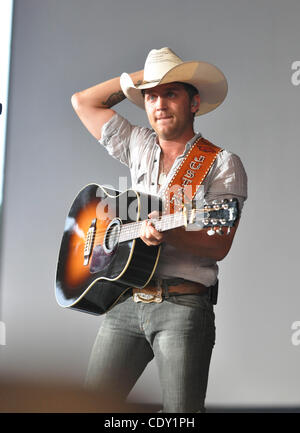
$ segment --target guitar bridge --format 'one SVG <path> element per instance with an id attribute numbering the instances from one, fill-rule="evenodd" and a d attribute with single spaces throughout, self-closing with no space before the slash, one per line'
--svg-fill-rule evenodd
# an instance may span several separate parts
<path id="1" fill-rule="evenodd" d="M 84 249 L 84 260 L 83 265 L 86 266 L 89 264 L 89 259 L 90 259 L 93 248 L 96 230 L 96 219 L 97 218 L 93 219 L 91 224 L 87 233 Z"/>

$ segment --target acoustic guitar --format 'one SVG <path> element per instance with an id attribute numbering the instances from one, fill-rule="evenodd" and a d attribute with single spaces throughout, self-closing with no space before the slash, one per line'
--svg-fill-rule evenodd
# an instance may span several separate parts
<path id="1" fill-rule="evenodd" d="M 209 229 L 208 234 L 223 234 L 233 226 L 238 217 L 238 203 L 236 199 L 226 200 L 207 205 L 200 209 L 193 208 L 188 210 L 186 208 L 171 214 L 162 214 L 163 202 L 157 197 L 130 189 L 122 193 L 118 191 L 95 184 L 89 184 L 80 191 L 73 202 L 66 220 L 58 258 L 55 290 L 56 300 L 60 306 L 98 315 L 103 314 L 113 307 L 122 295 L 132 287 L 141 288 L 147 285 L 153 276 L 159 260 L 161 246 L 147 246 L 140 238 L 140 233 L 142 221 L 147 219 L 150 212 L 156 210 L 159 216 L 151 220 L 157 230 L 164 231 L 183 226 L 189 226 L 196 222 L 199 229 Z"/>

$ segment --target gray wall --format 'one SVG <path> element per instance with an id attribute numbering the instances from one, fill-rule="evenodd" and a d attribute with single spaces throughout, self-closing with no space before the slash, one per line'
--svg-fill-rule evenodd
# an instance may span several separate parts
<path id="1" fill-rule="evenodd" d="M 291 63 L 299 59 L 299 27 L 300 5 L 299 0 L 164 0 L 147 2 L 138 0 L 15 0 L 7 150 L 1 286 L 2 317 L 7 329 L 7 345 L 0 347 L 1 364 L 0 372 L 3 376 L 66 379 L 82 384 L 89 355 L 101 318 L 61 308 L 55 302 L 54 285 L 57 255 L 66 214 L 77 191 L 89 182 L 106 183 L 118 186 L 118 177 L 128 175 L 127 169 L 111 159 L 83 127 L 71 108 L 70 97 L 76 91 L 118 75 L 142 68 L 149 49 L 169 46 L 185 60 L 199 59 L 217 64 L 229 79 L 229 95 L 224 104 L 215 111 L 196 120 L 196 129 L 212 141 L 238 154 L 244 163 L 249 179 L 249 195 L 234 245 L 228 257 L 222 262 L 219 301 L 216 308 L 217 340 L 212 361 L 207 400 L 209 405 L 300 405 L 299 376 L 300 346 L 292 342 L 292 324 L 300 319 L 298 273 L 299 246 L 298 223 L 299 203 L 298 199 L 299 117 L 300 87 L 291 83 Z M 155 364 L 151 363 L 133 392 L 145 392 L 145 401 L 159 402 L 161 398 Z M 118 110 L 136 124 L 148 124 L 143 111 L 124 100 Z"/>

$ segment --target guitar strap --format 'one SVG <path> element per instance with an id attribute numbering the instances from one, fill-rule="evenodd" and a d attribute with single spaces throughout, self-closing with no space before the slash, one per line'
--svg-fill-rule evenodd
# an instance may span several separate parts
<path id="1" fill-rule="evenodd" d="M 218 154 L 222 149 L 200 136 L 195 142 L 179 166 L 163 193 L 164 207 L 164 213 L 174 213 L 182 209 L 184 205 L 192 201 L 196 193 L 198 188 L 203 182 Z M 164 290 L 161 284 L 161 280 L 157 280 L 156 284 L 148 283 L 144 288 L 133 288 L 133 300 L 136 302 L 142 302 L 146 303 L 153 302 L 162 302 L 163 298 L 162 295 Z M 186 282 L 183 284 L 185 293 L 193 293 L 190 286 L 191 282 Z M 211 290 L 199 283 L 197 288 L 199 293 L 201 285 L 206 290 Z M 179 291 L 179 286 L 175 286 L 175 290 Z M 168 287 L 167 294 L 170 290 L 170 286 Z"/>
<path id="2" fill-rule="evenodd" d="M 164 192 L 165 213 L 173 213 L 179 210 L 181 210 L 184 203 L 189 203 L 193 200 L 198 188 L 203 182 L 217 156 L 223 149 L 213 144 L 202 137 L 199 137 L 192 146 L 188 153 L 177 169 L 174 175 L 170 181 Z"/>

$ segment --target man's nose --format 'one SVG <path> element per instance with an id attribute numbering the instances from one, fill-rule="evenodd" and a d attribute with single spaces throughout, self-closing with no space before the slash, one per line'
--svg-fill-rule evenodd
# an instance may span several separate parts
<path id="1" fill-rule="evenodd" d="M 159 109 L 165 109 L 166 107 L 166 98 L 165 98 L 162 96 L 158 96 L 156 102 L 156 108 Z"/>

